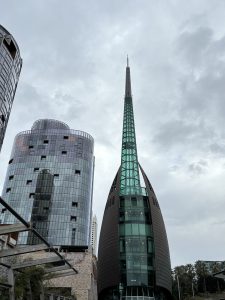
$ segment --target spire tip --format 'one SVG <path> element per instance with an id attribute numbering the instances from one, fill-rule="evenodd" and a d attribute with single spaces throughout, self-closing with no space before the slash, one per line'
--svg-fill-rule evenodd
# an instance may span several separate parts
<path id="1" fill-rule="evenodd" d="M 127 60 L 126 75 L 125 91 L 125 97 L 132 97 L 131 88 L 131 81 L 130 74 L 129 59 L 127 54 Z"/>

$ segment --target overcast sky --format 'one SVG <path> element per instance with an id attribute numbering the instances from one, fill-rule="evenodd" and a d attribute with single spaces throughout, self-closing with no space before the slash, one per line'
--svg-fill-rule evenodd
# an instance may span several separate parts
<path id="1" fill-rule="evenodd" d="M 0 188 L 2 188 L 14 137 L 18 132 L 30 129 L 34 121 L 41 118 L 54 118 L 67 123 L 71 128 L 86 131 L 94 137 L 96 162 L 93 210 L 97 215 L 100 227 L 105 204 L 111 184 L 120 163 L 121 140 L 126 57 L 128 52 L 130 60 L 132 84 L 139 161 L 147 174 L 154 188 L 160 204 L 167 230 L 172 266 L 193 262 L 197 260 L 224 260 L 225 238 L 225 74 L 225 1 L 221 0 L 85 0 L 81 1 L 73 0 L 0 0 L 0 23 L 11 32 L 19 45 L 23 62 L 23 66 L 0 158 Z"/>

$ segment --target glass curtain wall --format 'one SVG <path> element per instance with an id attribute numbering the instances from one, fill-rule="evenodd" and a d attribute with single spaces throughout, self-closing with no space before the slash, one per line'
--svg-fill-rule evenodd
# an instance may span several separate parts
<path id="1" fill-rule="evenodd" d="M 124 297 L 127 296 L 137 295 L 153 296 L 153 291 L 155 279 L 154 264 L 154 249 L 152 225 L 148 197 L 144 196 L 137 196 L 120 196 L 120 223 L 119 227 L 120 233 L 120 258 L 121 280 L 121 293 Z M 142 289 L 141 287 L 146 287 L 146 289 Z"/>
<path id="2" fill-rule="evenodd" d="M 20 133 L 16 136 L 7 172 L 4 186 L 2 196 L 22 217 L 28 221 L 33 219 L 43 232 L 47 233 L 48 241 L 54 245 L 65 245 L 88 246 L 90 241 L 92 203 L 92 192 L 94 165 L 94 159 L 93 152 L 94 142 L 92 137 L 87 133 L 70 129 L 65 123 L 54 120 L 40 120 L 35 122 L 31 130 Z M 5 211 L 2 212 L 3 222 L 9 224 L 17 222 L 13 216 Z M 19 243 L 25 244 L 31 241 L 28 237 L 28 232 L 20 233 Z M 45 220 L 40 220 L 40 214 L 44 214 Z"/>
<path id="3" fill-rule="evenodd" d="M 12 106 L 22 66 L 22 60 L 20 56 L 20 52 L 18 47 L 15 41 L 12 36 L 5 28 L 0 25 L 0 150 L 1 150 L 2 145 L 7 125 Z"/>

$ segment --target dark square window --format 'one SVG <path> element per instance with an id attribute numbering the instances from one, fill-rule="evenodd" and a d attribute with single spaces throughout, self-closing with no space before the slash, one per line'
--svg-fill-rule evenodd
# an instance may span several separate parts
<path id="1" fill-rule="evenodd" d="M 61 151 L 62 155 L 66 155 L 67 153 L 67 151 L 62 151 L 62 153 Z"/>
<path id="2" fill-rule="evenodd" d="M 29 195 L 29 199 L 30 198 L 34 197 L 35 193 L 30 193 Z"/>
<path id="3" fill-rule="evenodd" d="M 35 147 L 33 145 L 29 145 L 29 149 L 33 149 Z"/>
<path id="4" fill-rule="evenodd" d="M 42 196 L 41 196 L 43 200 L 51 200 L 51 194 L 42 194 Z"/>
<path id="5" fill-rule="evenodd" d="M 10 177 L 9 175 L 9 180 L 13 180 L 14 176 L 15 175 L 11 175 Z"/>
<path id="6" fill-rule="evenodd" d="M 143 199 L 144 207 L 148 207 L 149 199 L 147 196 L 144 196 Z M 152 198 L 154 199 L 153 196 Z M 153 201 L 154 201 L 154 200 L 153 199 Z"/>
<path id="7" fill-rule="evenodd" d="M 71 216 L 70 219 L 72 221 L 76 221 L 77 219 L 77 217 L 75 216 Z"/>
<path id="8" fill-rule="evenodd" d="M 59 174 L 54 174 L 54 177 L 59 177 Z"/>
<path id="9" fill-rule="evenodd" d="M 48 140 L 43 140 L 45 141 L 42 143 L 47 144 L 50 142 Z"/>
<path id="10" fill-rule="evenodd" d="M 4 115 L 0 115 L 0 118 L 2 121 L 3 124 L 5 121 L 5 116 Z"/>
<path id="11" fill-rule="evenodd" d="M 119 218 L 120 222 L 124 222 L 124 212 L 120 212 L 120 220 Z"/>
<path id="12" fill-rule="evenodd" d="M 44 156 L 43 154 L 41 157 L 41 160 L 45 160 L 46 158 L 45 154 Z"/>
<path id="13" fill-rule="evenodd" d="M 39 171 L 39 168 L 34 168 L 34 172 L 35 172 Z"/>
<path id="14" fill-rule="evenodd" d="M 78 202 L 72 202 L 72 207 L 78 207 Z"/>
<path id="15" fill-rule="evenodd" d="M 7 188 L 6 190 L 6 194 L 7 193 L 11 191 L 11 188 Z"/>
<path id="16" fill-rule="evenodd" d="M 10 165 L 13 161 L 13 159 L 10 159 L 9 162 Z"/>
<path id="17" fill-rule="evenodd" d="M 67 140 L 69 139 L 69 136 L 64 136 L 64 139 Z"/>
<path id="18" fill-rule="evenodd" d="M 152 197 L 153 204 L 156 205 L 156 202 L 154 197 Z"/>
<path id="19" fill-rule="evenodd" d="M 4 38 L 3 43 L 9 52 L 13 60 L 15 58 L 16 54 L 16 47 L 12 40 L 9 42 L 5 39 Z"/>
<path id="20" fill-rule="evenodd" d="M 26 184 L 28 185 L 32 183 L 32 180 L 27 180 Z"/>
<path id="21" fill-rule="evenodd" d="M 81 172 L 81 171 L 76 169 L 75 172 L 75 174 L 80 174 Z"/>
<path id="22" fill-rule="evenodd" d="M 120 208 L 125 207 L 125 200 L 122 196 L 120 199 L 120 207 L 122 207 Z"/>

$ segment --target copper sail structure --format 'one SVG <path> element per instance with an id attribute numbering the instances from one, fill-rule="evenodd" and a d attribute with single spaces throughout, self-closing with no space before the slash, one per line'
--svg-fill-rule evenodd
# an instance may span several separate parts
<path id="1" fill-rule="evenodd" d="M 104 213 L 99 242 L 98 263 L 98 286 L 99 300 L 123 299 L 124 300 L 149 300 L 153 297 L 160 299 L 171 299 L 171 274 L 169 250 L 166 232 L 161 212 L 156 196 L 148 179 L 138 161 L 133 108 L 130 69 L 128 60 L 127 59 L 125 91 L 121 160 L 121 165 L 116 175 L 110 190 Z M 145 186 L 141 187 L 140 175 L 142 175 Z"/>

